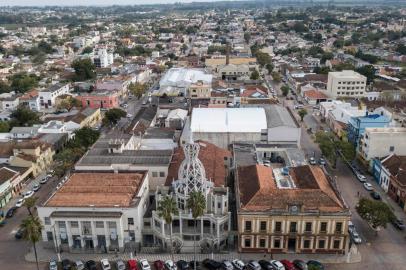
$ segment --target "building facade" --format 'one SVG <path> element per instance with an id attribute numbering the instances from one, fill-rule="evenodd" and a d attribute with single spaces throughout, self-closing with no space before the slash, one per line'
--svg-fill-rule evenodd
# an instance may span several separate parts
<path id="1" fill-rule="evenodd" d="M 376 114 L 368 114 L 368 111 L 365 116 L 357 117 L 351 117 L 348 123 L 347 128 L 347 132 L 348 140 L 355 145 L 357 145 L 361 136 L 364 134 L 366 128 L 379 128 L 388 127 L 392 119 L 384 115 Z"/>
<path id="2" fill-rule="evenodd" d="M 40 108 L 43 109 L 53 108 L 55 105 L 55 101 L 57 97 L 63 95 L 68 94 L 70 90 L 69 88 L 69 84 L 64 84 L 58 83 L 46 89 L 38 91 L 39 97 Z"/>
<path id="3" fill-rule="evenodd" d="M 334 98 L 339 97 L 364 97 L 366 90 L 366 81 L 367 81 L 366 77 L 354 71 L 350 70 L 345 70 L 338 72 L 329 72 L 328 76 L 327 89 L 327 93 L 329 96 Z"/>

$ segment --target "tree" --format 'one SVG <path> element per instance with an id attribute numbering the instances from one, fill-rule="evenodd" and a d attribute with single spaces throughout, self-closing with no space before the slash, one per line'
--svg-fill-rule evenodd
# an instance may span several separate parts
<path id="1" fill-rule="evenodd" d="M 281 88 L 281 90 L 284 97 L 285 95 L 285 98 L 288 94 L 290 89 L 287 85 L 283 85 Z"/>
<path id="2" fill-rule="evenodd" d="M 197 218 L 198 218 L 203 215 L 206 208 L 206 199 L 203 193 L 200 191 L 194 190 L 196 191 L 192 191 L 189 195 L 189 197 L 187 200 L 187 207 L 191 210 L 194 221 L 195 229 L 195 233 L 197 230 Z M 194 236 L 194 270 L 196 270 L 196 236 Z"/>
<path id="3" fill-rule="evenodd" d="M 69 96 L 63 99 L 58 103 L 57 108 L 59 110 L 70 110 L 74 107 L 81 107 L 82 105 L 82 103 L 77 99 L 72 96 Z"/>
<path id="4" fill-rule="evenodd" d="M 13 126 L 33 126 L 31 125 L 36 124 L 40 123 L 39 115 L 28 108 L 27 108 L 23 106 L 19 106 L 16 110 L 12 112 L 10 116 L 12 117 L 11 124 Z"/>
<path id="5" fill-rule="evenodd" d="M 49 54 L 53 52 L 54 50 L 50 44 L 43 40 L 41 40 L 38 44 L 37 46 L 39 50 L 47 54 Z"/>
<path id="6" fill-rule="evenodd" d="M 147 85 L 140 83 L 136 82 L 138 83 L 130 83 L 129 88 L 132 94 L 138 98 L 142 97 L 142 96 L 145 92 L 147 89 Z"/>
<path id="7" fill-rule="evenodd" d="M 335 141 L 336 148 L 339 149 L 345 160 L 350 161 L 354 159 L 356 155 L 356 153 L 354 145 L 345 138 L 348 136 L 344 135 L 343 134 L 342 139 L 338 140 Z"/>
<path id="8" fill-rule="evenodd" d="M 336 149 L 334 143 L 334 138 L 332 134 L 321 131 L 316 133 L 316 140 L 315 140 L 318 144 L 323 155 L 324 156 L 332 163 L 334 168 L 337 160 Z"/>
<path id="9" fill-rule="evenodd" d="M 269 63 L 265 65 L 265 67 L 268 71 L 269 74 L 271 74 L 271 72 L 272 72 L 274 68 L 273 64 Z"/>
<path id="10" fill-rule="evenodd" d="M 28 209 L 27 210 L 30 216 L 33 216 L 32 209 L 34 207 L 35 207 L 37 199 L 39 198 L 36 197 L 31 197 L 27 198 L 24 202 L 24 206 Z"/>
<path id="11" fill-rule="evenodd" d="M 104 124 L 108 124 L 113 125 L 117 124 L 117 123 L 120 119 L 121 118 L 126 116 L 126 112 L 118 108 L 115 108 L 111 109 L 106 112 L 103 120 Z"/>
<path id="12" fill-rule="evenodd" d="M 361 67 L 355 70 L 357 71 L 357 72 L 363 75 L 367 78 L 367 84 L 369 84 L 373 82 L 375 78 L 375 69 L 373 65 L 366 65 Z"/>
<path id="13" fill-rule="evenodd" d="M 406 55 L 406 45 L 403 44 L 399 44 L 396 49 L 397 52 L 402 55 Z"/>
<path id="14" fill-rule="evenodd" d="M 0 81 L 0 94 L 3 93 L 9 93 L 11 91 L 11 87 L 5 82 L 4 81 Z"/>
<path id="15" fill-rule="evenodd" d="M 74 68 L 76 77 L 75 79 L 78 81 L 82 81 L 95 78 L 96 76 L 95 70 L 95 66 L 90 59 L 76 59 L 72 64 L 72 68 Z"/>
<path id="16" fill-rule="evenodd" d="M 36 243 L 40 240 L 41 236 L 41 230 L 43 229 L 43 225 L 41 224 L 41 220 L 36 216 L 30 216 L 25 219 L 22 222 L 20 226 L 23 232 L 23 238 L 27 241 L 31 242 L 33 246 L 35 257 L 36 262 L 37 270 L 39 270 L 38 257 L 36 247 Z"/>
<path id="17" fill-rule="evenodd" d="M 308 114 L 306 109 L 302 109 L 298 111 L 298 113 L 300 117 L 302 122 L 303 122 L 304 117 Z"/>
<path id="18" fill-rule="evenodd" d="M 308 30 L 304 24 L 303 22 L 296 22 L 293 26 L 293 30 L 296 32 L 300 33 L 305 32 Z"/>
<path id="19" fill-rule="evenodd" d="M 46 58 L 46 54 L 43 52 L 39 52 L 38 54 L 34 55 L 31 59 L 34 64 L 39 65 L 43 64 L 45 62 Z"/>
<path id="20" fill-rule="evenodd" d="M 358 203 L 356 209 L 361 218 L 365 220 L 376 232 L 380 227 L 386 228 L 387 223 L 388 223 L 395 219 L 395 216 L 392 210 L 385 202 L 372 200 L 365 198 L 361 198 Z"/>
<path id="21" fill-rule="evenodd" d="M 163 218 L 166 224 L 170 225 L 170 249 L 172 260 L 173 261 L 174 261 L 173 250 L 172 229 L 172 225 L 173 217 L 174 215 L 178 215 L 179 211 L 178 210 L 176 201 L 172 196 L 166 195 L 160 202 L 159 200 L 158 209 L 157 207 L 159 217 Z"/>
<path id="22" fill-rule="evenodd" d="M 82 50 L 82 54 L 89 54 L 93 52 L 93 48 L 89 46 L 87 47 L 86 47 Z"/>
<path id="23" fill-rule="evenodd" d="M 257 60 L 260 66 L 262 66 L 262 67 L 268 64 L 270 64 L 272 63 L 272 59 L 270 55 L 267 53 L 262 52 L 258 51 L 255 55 L 256 55 Z"/>
<path id="24" fill-rule="evenodd" d="M 0 133 L 10 132 L 8 131 L 10 131 L 10 125 L 8 121 L 0 121 Z"/>
<path id="25" fill-rule="evenodd" d="M 256 70 L 254 70 L 251 74 L 250 79 L 253 80 L 258 80 L 260 77 L 260 75 L 258 71 Z"/>
<path id="26" fill-rule="evenodd" d="M 93 128 L 88 127 L 84 127 L 80 129 L 79 129 L 74 132 L 74 139 L 70 141 L 69 146 L 72 147 L 77 147 L 87 149 L 96 142 L 100 135 L 100 132 L 92 129 Z"/>
<path id="27" fill-rule="evenodd" d="M 326 67 L 315 67 L 313 71 L 314 73 L 321 74 L 327 74 L 331 71 L 330 68 L 325 66 Z"/>
<path id="28" fill-rule="evenodd" d="M 37 87 L 39 80 L 41 79 L 34 74 L 18 73 L 19 74 L 12 75 L 9 79 L 11 82 L 11 90 L 15 91 L 19 93 L 24 93 L 34 87 Z"/>
<path id="29" fill-rule="evenodd" d="M 251 34 L 247 32 L 245 32 L 244 35 L 244 39 L 247 44 L 249 44 L 249 42 L 251 38 Z"/>
<path id="30" fill-rule="evenodd" d="M 275 71 L 271 73 L 272 77 L 274 81 L 279 83 L 281 80 L 281 76 L 277 71 L 276 73 Z"/>

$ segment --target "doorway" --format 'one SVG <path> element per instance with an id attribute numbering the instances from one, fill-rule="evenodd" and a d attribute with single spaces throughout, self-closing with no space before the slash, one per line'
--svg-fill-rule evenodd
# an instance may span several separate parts
<path id="1" fill-rule="evenodd" d="M 288 241 L 288 251 L 291 252 L 295 252 L 296 250 L 296 238 L 289 238 Z"/>

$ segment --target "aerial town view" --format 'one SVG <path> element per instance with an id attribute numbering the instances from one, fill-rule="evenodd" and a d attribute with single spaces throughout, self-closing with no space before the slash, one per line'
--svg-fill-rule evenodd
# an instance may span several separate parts
<path id="1" fill-rule="evenodd" d="M 0 270 L 345 270 L 406 270 L 406 0 L 253 0 L 231 1 L 201 0 L 74 0 L 0 0 Z"/>

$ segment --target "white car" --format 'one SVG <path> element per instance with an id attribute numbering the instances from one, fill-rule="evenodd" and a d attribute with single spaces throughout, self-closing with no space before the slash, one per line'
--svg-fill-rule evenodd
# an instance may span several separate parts
<path id="1" fill-rule="evenodd" d="M 351 233 L 353 231 L 355 231 L 355 226 L 350 220 L 348 223 L 348 232 Z"/>
<path id="2" fill-rule="evenodd" d="M 132 118 L 134 116 L 131 114 L 127 114 L 126 117 L 128 118 Z"/>
<path id="3" fill-rule="evenodd" d="M 372 191 L 373 189 L 373 187 L 370 183 L 366 182 L 363 184 L 365 189 L 369 191 Z"/>
<path id="4" fill-rule="evenodd" d="M 245 265 L 241 260 L 237 259 L 236 259 L 232 261 L 232 263 L 234 267 L 236 270 L 240 270 L 244 269 Z"/>
<path id="5" fill-rule="evenodd" d="M 23 195 L 24 199 L 26 199 L 32 197 L 34 193 L 34 191 L 30 191 L 32 190 L 28 191 Z"/>
<path id="6" fill-rule="evenodd" d="M 84 270 L 85 268 L 84 263 L 81 261 L 79 260 L 75 262 L 76 269 L 79 270 Z"/>
<path id="7" fill-rule="evenodd" d="M 45 178 L 41 179 L 39 183 L 42 184 L 48 183 L 47 182 L 49 178 L 47 177 L 43 177 Z"/>
<path id="8" fill-rule="evenodd" d="M 123 108 L 127 108 L 128 106 L 128 104 L 123 104 L 122 106 Z"/>
<path id="9" fill-rule="evenodd" d="M 109 262 L 108 259 L 102 259 L 101 261 L 101 265 L 103 270 L 111 270 L 111 267 Z"/>
<path id="10" fill-rule="evenodd" d="M 18 207 L 22 207 L 25 201 L 25 200 L 26 199 L 22 198 L 18 200 L 15 206 Z"/>
<path id="11" fill-rule="evenodd" d="M 49 270 L 57 270 L 58 268 L 57 262 L 55 260 L 51 260 L 49 263 Z"/>
<path id="12" fill-rule="evenodd" d="M 366 177 L 363 175 L 359 173 L 357 173 L 357 176 L 356 174 L 358 180 L 361 182 L 366 182 Z"/>
<path id="13" fill-rule="evenodd" d="M 167 260 L 166 262 L 165 260 L 164 266 L 166 270 L 176 270 L 177 268 L 173 261 L 171 260 Z"/>
<path id="14" fill-rule="evenodd" d="M 280 262 L 276 260 L 271 260 L 270 262 L 274 269 L 277 270 L 285 270 L 285 269 L 284 265 Z"/>
<path id="15" fill-rule="evenodd" d="M 58 185 L 56 187 L 57 191 L 58 190 L 63 186 L 63 182 L 62 182 L 58 183 Z"/>
<path id="16" fill-rule="evenodd" d="M 316 165 L 317 164 L 315 158 L 313 157 L 311 157 L 309 161 L 310 164 L 312 165 Z"/>
<path id="17" fill-rule="evenodd" d="M 139 261 L 141 268 L 141 270 L 150 270 L 151 268 L 147 260 L 146 259 L 142 259 Z"/>
<path id="18" fill-rule="evenodd" d="M 363 243 L 362 242 L 362 240 L 359 235 L 354 229 L 350 234 L 352 239 L 354 243 L 359 244 Z"/>
<path id="19" fill-rule="evenodd" d="M 116 263 L 116 269 L 119 270 L 126 270 L 126 266 L 124 262 L 122 260 L 118 260 Z"/>
<path id="20" fill-rule="evenodd" d="M 38 184 L 37 184 L 33 186 L 33 191 L 36 192 L 40 189 L 40 185 Z"/>

